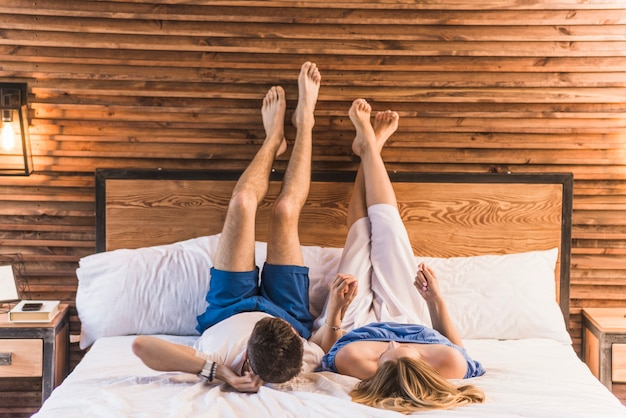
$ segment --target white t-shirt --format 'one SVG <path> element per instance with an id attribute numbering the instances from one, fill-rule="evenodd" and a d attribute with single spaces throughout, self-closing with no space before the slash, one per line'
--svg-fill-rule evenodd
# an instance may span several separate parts
<path id="1" fill-rule="evenodd" d="M 214 361 L 228 366 L 238 374 L 243 364 L 243 358 L 247 345 L 249 337 L 256 323 L 260 320 L 271 315 L 263 312 L 245 312 L 230 317 L 212 326 L 203 332 L 202 336 L 195 342 L 194 347 L 197 351 L 204 353 L 202 357 L 209 361 Z M 304 349 L 302 372 L 314 372 L 319 366 L 324 353 L 322 349 L 316 344 L 302 338 Z"/>

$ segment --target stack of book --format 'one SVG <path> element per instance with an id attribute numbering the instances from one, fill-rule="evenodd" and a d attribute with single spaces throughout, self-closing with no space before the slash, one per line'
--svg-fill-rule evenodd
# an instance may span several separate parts
<path id="1" fill-rule="evenodd" d="M 56 315 L 59 311 L 59 307 L 60 301 L 56 300 L 23 300 L 10 310 L 8 315 L 10 322 L 50 322 Z"/>

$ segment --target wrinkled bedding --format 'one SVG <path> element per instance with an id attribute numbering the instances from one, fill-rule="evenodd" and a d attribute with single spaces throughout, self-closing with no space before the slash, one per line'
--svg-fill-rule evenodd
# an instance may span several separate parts
<path id="1" fill-rule="evenodd" d="M 347 394 L 357 379 L 327 372 L 303 374 L 289 382 L 276 386 L 264 386 L 257 394 L 243 394 L 231 391 L 221 385 L 205 385 L 194 375 L 153 371 L 145 366 L 131 351 L 132 336 L 99 338 L 67 379 L 57 388 L 34 417 L 38 418 L 99 417 L 239 417 L 243 418 L 256 417 L 402 417 L 399 413 L 371 408 L 353 403 Z M 481 361 L 487 371 L 485 375 L 464 381 L 476 385 L 486 392 L 487 399 L 485 404 L 460 407 L 450 411 L 434 411 L 415 413 L 422 417 L 452 416 L 457 417 L 626 417 L 626 408 L 595 378 L 569 345 L 549 339 L 526 339 L 512 340 L 474 339 L 465 341 L 465 346 L 472 357 Z M 197 337 L 161 336 L 177 342 L 192 345 Z"/>

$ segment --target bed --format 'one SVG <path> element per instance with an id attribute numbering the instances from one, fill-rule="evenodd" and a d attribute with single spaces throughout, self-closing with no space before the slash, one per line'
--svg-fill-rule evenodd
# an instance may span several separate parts
<path id="1" fill-rule="evenodd" d="M 351 403 L 348 393 L 356 379 L 327 372 L 304 373 L 284 384 L 263 386 L 257 394 L 240 394 L 221 386 L 207 386 L 192 374 L 155 372 L 144 366 L 131 352 L 130 346 L 135 334 L 150 334 L 191 346 L 200 338 L 195 329 L 195 316 L 206 308 L 204 297 L 210 283 L 209 270 L 230 194 L 239 172 L 98 169 L 96 173 L 97 252 L 81 259 L 76 303 L 82 326 L 80 344 L 87 354 L 44 404 L 35 417 L 193 417 L 197 416 L 234 417 L 395 417 L 401 414 Z M 487 402 L 446 411 L 419 412 L 419 416 L 500 417 L 626 417 L 626 409 L 591 373 L 574 352 L 566 326 L 569 322 L 569 277 L 573 180 L 572 174 L 390 173 L 399 199 L 399 209 L 406 224 L 417 260 L 427 261 L 438 272 L 441 288 L 470 355 L 484 364 L 487 374 L 469 381 L 485 391 Z M 311 268 L 311 313 L 318 315 L 325 300 L 327 282 L 335 274 L 346 232 L 345 219 L 354 173 L 347 172 L 314 173 L 310 196 L 301 218 L 300 230 L 305 261 Z M 273 173 L 269 195 L 262 205 L 258 219 L 257 263 L 263 263 L 267 213 L 278 190 L 281 173 Z"/>

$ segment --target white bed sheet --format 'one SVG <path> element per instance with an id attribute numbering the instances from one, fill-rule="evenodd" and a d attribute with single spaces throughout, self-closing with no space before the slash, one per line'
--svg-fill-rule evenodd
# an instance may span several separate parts
<path id="1" fill-rule="evenodd" d="M 130 348 L 133 336 L 100 338 L 71 374 L 53 393 L 34 417 L 38 418 L 99 417 L 244 417 L 402 417 L 402 414 L 370 408 L 351 402 L 347 393 L 357 380 L 327 372 L 302 375 L 278 388 L 262 387 L 257 394 L 242 394 L 225 390 L 220 386 L 208 386 L 198 381 L 195 375 L 157 372 L 146 367 L 135 357 Z M 416 414 L 422 417 L 595 417 L 626 417 L 626 408 L 602 385 L 592 375 L 570 346 L 548 339 L 528 339 L 524 340 L 466 340 L 465 345 L 472 357 L 481 361 L 487 370 L 485 375 L 465 382 L 475 384 L 486 392 L 487 400 L 484 404 L 460 407 L 454 410 L 421 412 Z M 170 340 L 191 345 L 197 337 L 162 336 Z"/>

